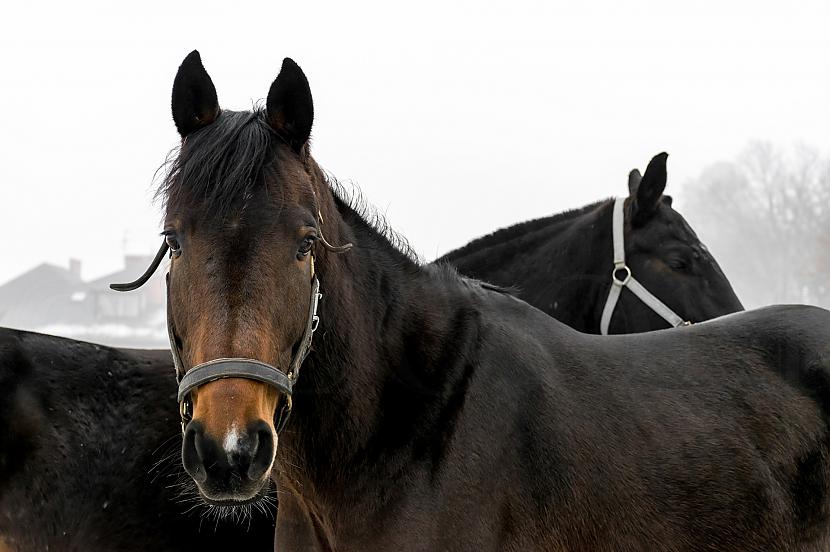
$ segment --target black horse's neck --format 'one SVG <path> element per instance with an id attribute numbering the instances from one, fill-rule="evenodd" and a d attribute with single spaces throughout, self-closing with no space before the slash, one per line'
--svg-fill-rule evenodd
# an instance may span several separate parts
<path id="1" fill-rule="evenodd" d="M 484 279 L 500 286 L 516 288 L 519 296 L 568 325 L 582 332 L 599 333 L 601 313 L 610 282 L 612 262 L 612 201 L 604 200 L 581 209 L 515 225 L 474 241 L 466 246 L 448 253 L 435 262 L 453 264 L 463 275 Z"/>
<path id="2" fill-rule="evenodd" d="M 297 492 L 326 511 L 325 516 L 336 520 L 339 506 L 347 504 L 369 516 L 390 504 L 413 468 L 426 473 L 439 464 L 456 415 L 463 403 L 464 388 L 473 370 L 479 323 L 474 297 L 481 292 L 476 282 L 464 282 L 449 267 L 421 266 L 401 252 L 343 201 L 335 200 L 337 215 L 323 213 L 328 240 L 351 240 L 356 246 L 347 253 L 337 254 L 321 251 L 317 263 L 323 296 L 320 306 L 321 322 L 310 354 L 295 390 L 293 415 L 280 440 L 277 465 L 283 479 Z"/>

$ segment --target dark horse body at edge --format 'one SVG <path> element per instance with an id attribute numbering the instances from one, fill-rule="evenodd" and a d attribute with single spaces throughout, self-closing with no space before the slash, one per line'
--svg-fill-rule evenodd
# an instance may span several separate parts
<path id="1" fill-rule="evenodd" d="M 457 276 L 450 268 L 418 265 L 389 242 L 329 182 L 307 151 L 313 111 L 308 83 L 298 66 L 288 59 L 270 89 L 266 109 L 253 112 L 220 111 L 212 83 L 195 51 L 183 62 L 174 84 L 173 113 L 180 135 L 187 138 L 165 184 L 167 242 L 172 252 L 169 297 L 175 340 L 186 370 L 225 357 L 287 371 L 302 339 L 316 281 L 324 294 L 314 348 L 292 390 L 238 377 L 212 380 L 192 389 L 192 410 L 182 448 L 183 463 L 207 503 L 230 505 L 256 501 L 272 475 L 283 492 L 276 526 L 279 549 L 392 550 L 825 550 L 828 546 L 828 414 L 830 410 L 830 312 L 811 307 L 781 307 L 736 314 L 676 331 L 604 338 L 581 334 L 508 294 Z M 292 392 L 293 414 L 277 445 L 275 418 Z M 355 243 L 351 251 L 334 244 Z"/>
<path id="2" fill-rule="evenodd" d="M 180 455 L 181 433 L 175 401 L 175 385 L 169 351 L 117 349 L 46 335 L 0 328 L 0 527 L 0 539 L 14 552 L 54 551 L 67 552 L 218 552 L 238 549 L 264 551 L 273 549 L 274 513 L 256 516 L 252 524 L 216 523 L 203 506 L 193 507 L 195 495 L 184 492 Z"/>

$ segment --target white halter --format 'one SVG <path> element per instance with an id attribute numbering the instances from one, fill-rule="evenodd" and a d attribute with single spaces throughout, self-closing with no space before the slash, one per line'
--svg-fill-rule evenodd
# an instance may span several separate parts
<path id="1" fill-rule="evenodd" d="M 624 246 L 624 216 L 623 209 L 625 198 L 615 198 L 612 223 L 613 233 L 614 265 L 612 273 L 612 285 L 602 314 L 600 327 L 602 335 L 607 335 L 611 319 L 623 287 L 627 287 L 636 296 L 656 313 L 668 322 L 671 326 L 675 327 L 692 324 L 689 321 L 685 321 L 661 301 L 640 284 L 632 275 L 630 268 L 626 264 Z M 622 270 L 625 274 L 624 279 L 620 280 L 617 275 Z"/>

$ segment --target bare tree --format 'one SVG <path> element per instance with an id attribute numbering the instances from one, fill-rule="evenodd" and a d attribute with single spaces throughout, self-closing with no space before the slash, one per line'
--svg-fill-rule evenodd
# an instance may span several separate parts
<path id="1" fill-rule="evenodd" d="M 716 163 L 706 168 L 699 177 L 687 183 L 683 191 L 683 212 L 691 220 L 720 262 L 747 307 L 779 303 L 809 303 L 830 307 L 830 163 L 810 148 L 800 147 L 788 153 L 766 142 L 751 143 L 736 161 Z"/>

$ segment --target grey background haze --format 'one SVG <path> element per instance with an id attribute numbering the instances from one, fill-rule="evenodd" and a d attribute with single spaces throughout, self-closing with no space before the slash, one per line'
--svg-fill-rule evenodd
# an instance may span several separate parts
<path id="1" fill-rule="evenodd" d="M 426 261 L 499 227 L 625 193 L 627 172 L 663 150 L 670 152 L 668 189 L 684 215 L 684 186 L 714 162 L 736 158 L 751 141 L 760 139 L 785 146 L 805 143 L 824 156 L 830 149 L 830 32 L 830 2 L 779 3 L 774 1 L 690 2 L 510 2 L 500 6 L 479 2 L 357 3 L 103 2 L 17 3 L 5 7 L 0 38 L 0 99 L 4 108 L 0 145 L 0 284 L 45 261 L 65 266 L 70 258 L 80 259 L 83 280 L 92 280 L 123 268 L 125 254 L 152 254 L 160 241 L 160 206 L 153 204 L 153 175 L 177 140 L 170 114 L 170 90 L 177 66 L 190 50 L 198 48 L 224 108 L 245 109 L 264 97 L 285 56 L 293 57 L 308 75 L 316 104 L 312 151 L 319 163 L 341 181 L 353 182 Z M 717 256 L 718 231 L 700 226 L 690 214 L 689 220 Z"/>

